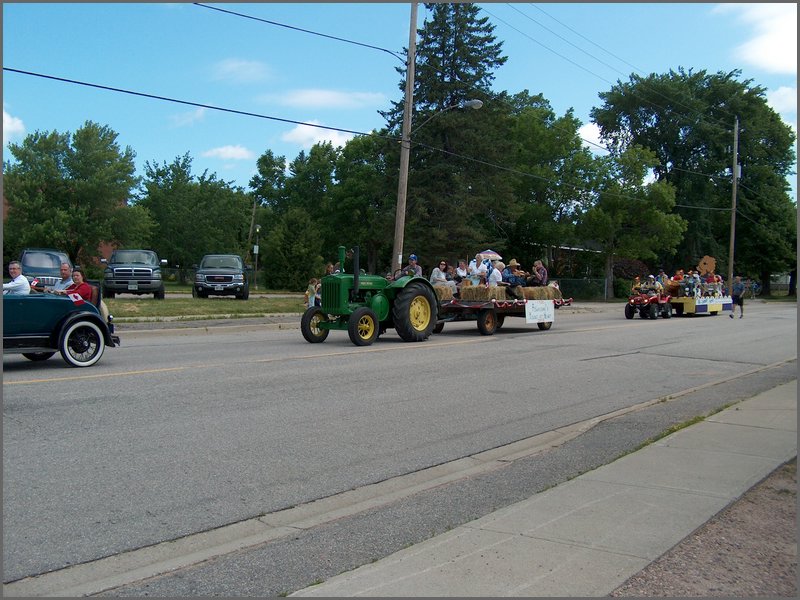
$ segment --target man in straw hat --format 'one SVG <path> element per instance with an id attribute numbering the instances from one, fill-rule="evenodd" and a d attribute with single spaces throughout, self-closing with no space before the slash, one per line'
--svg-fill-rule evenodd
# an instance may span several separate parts
<path id="1" fill-rule="evenodd" d="M 520 264 L 513 257 L 504 270 L 502 274 L 504 282 L 508 283 L 507 293 L 513 298 L 524 299 L 524 294 L 520 287 L 525 285 L 527 273 L 526 273 L 520 269 Z"/>

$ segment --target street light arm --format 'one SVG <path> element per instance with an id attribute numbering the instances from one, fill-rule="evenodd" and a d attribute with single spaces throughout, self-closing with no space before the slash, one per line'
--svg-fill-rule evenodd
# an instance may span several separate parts
<path id="1" fill-rule="evenodd" d="M 452 109 L 457 108 L 463 109 L 464 108 L 472 108 L 477 110 L 483 106 L 483 101 L 476 99 L 463 101 L 445 108 L 435 113 L 413 129 L 409 135 L 409 137 L 420 129 L 426 124 L 434 118 Z"/>

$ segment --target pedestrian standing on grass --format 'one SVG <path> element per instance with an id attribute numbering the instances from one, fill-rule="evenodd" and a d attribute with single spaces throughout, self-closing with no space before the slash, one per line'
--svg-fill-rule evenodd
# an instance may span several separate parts
<path id="1" fill-rule="evenodd" d="M 740 276 L 735 276 L 732 288 L 732 302 L 730 318 L 733 319 L 734 317 L 736 306 L 738 306 L 740 310 L 739 319 L 743 318 L 743 302 L 745 290 L 745 286 Z"/>

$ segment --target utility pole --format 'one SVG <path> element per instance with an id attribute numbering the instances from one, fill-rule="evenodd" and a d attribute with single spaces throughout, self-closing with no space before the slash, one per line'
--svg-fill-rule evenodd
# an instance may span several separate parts
<path id="1" fill-rule="evenodd" d="M 728 280 L 728 291 L 731 292 L 733 284 L 734 245 L 735 239 L 736 206 L 737 200 L 737 186 L 739 175 L 738 152 L 738 143 L 739 123 L 738 116 L 735 119 L 732 166 L 732 196 L 731 217 L 729 247 L 729 254 L 727 278 Z"/>
<path id="2" fill-rule="evenodd" d="M 392 263 L 392 274 L 401 268 L 402 264 L 407 191 L 411 142 L 410 138 L 413 102 L 417 25 L 417 2 L 411 2 L 411 10 L 406 82 L 404 112 L 402 128 L 399 177 Z"/>

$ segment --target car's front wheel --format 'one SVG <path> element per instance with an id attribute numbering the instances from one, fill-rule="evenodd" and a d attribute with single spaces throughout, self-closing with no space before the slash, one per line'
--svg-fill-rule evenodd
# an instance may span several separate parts
<path id="1" fill-rule="evenodd" d="M 81 367 L 87 367 L 95 364 L 101 357 L 105 348 L 105 341 L 102 330 L 96 323 L 88 320 L 79 320 L 70 324 L 62 333 L 59 345 L 60 352 L 63 358 L 70 366 Z"/>

